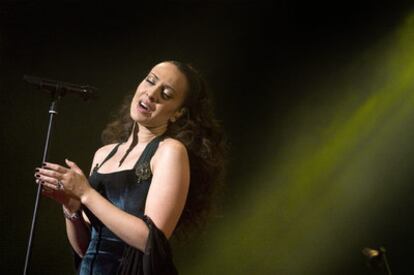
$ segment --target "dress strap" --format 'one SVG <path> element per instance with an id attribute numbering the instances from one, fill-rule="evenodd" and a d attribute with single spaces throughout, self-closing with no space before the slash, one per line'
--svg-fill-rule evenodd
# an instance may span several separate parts
<path id="1" fill-rule="evenodd" d="M 134 170 L 137 177 L 137 183 L 141 183 L 145 181 L 150 180 L 152 177 L 152 173 L 150 165 L 150 161 L 152 157 L 157 149 L 160 141 L 164 138 L 163 134 L 162 136 L 158 136 L 153 139 L 150 143 L 149 142 L 138 160 L 133 169 Z"/>
<path id="2" fill-rule="evenodd" d="M 93 170 L 95 172 L 107 161 L 113 156 L 114 156 L 118 149 L 118 148 L 121 144 L 122 143 L 118 143 L 111 151 L 106 157 L 100 164 L 98 162 L 95 166 Z"/>
<path id="3" fill-rule="evenodd" d="M 152 157 L 157 149 L 160 142 L 160 141 L 164 139 L 164 135 L 160 135 L 152 139 L 147 145 L 139 158 L 136 163 L 134 167 L 136 168 L 139 164 L 147 162 L 149 163 Z"/>

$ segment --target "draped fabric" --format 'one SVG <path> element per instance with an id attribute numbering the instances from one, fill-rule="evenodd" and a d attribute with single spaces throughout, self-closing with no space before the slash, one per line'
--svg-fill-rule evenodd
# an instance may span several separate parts
<path id="1" fill-rule="evenodd" d="M 177 275 L 178 273 L 172 260 L 172 255 L 169 243 L 163 232 L 159 230 L 148 216 L 144 216 L 144 220 L 149 229 L 149 233 L 144 253 L 137 249 L 129 246 L 125 249 L 119 269 L 118 274 L 121 275 Z"/>

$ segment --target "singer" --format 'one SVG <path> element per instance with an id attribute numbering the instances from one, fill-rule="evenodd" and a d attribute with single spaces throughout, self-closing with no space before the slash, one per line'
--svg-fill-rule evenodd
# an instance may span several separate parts
<path id="1" fill-rule="evenodd" d="M 207 92 L 205 83 L 198 72 L 191 66 L 177 61 L 165 61 L 154 66 L 121 108 L 118 117 L 106 127 L 102 134 L 102 138 L 105 145 L 96 151 L 88 179 L 74 161 L 65 160 L 66 165 L 45 162 L 42 167 L 36 168 L 36 182 L 42 184 L 43 194 L 62 204 L 66 225 L 67 237 L 74 251 L 82 259 L 77 269 L 79 274 L 178 274 L 173 262 L 168 239 L 173 235 L 179 234 L 203 225 L 206 220 L 218 187 L 223 179 L 223 166 L 225 162 L 226 147 L 223 133 L 213 114 L 211 101 Z"/>

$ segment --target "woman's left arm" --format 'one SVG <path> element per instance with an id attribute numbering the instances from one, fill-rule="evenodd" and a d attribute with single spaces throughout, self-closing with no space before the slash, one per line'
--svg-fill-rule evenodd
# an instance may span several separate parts
<path id="1" fill-rule="evenodd" d="M 177 223 L 185 204 L 189 186 L 189 162 L 187 152 L 184 145 L 174 140 L 166 140 L 158 150 L 154 156 L 152 163 L 153 176 L 147 198 L 145 210 L 145 214 L 150 217 L 156 226 L 169 238 Z M 94 188 L 88 188 L 80 197 L 82 203 L 100 219 L 111 231 L 128 244 L 143 251 L 145 247 L 148 235 L 148 228 L 144 221 L 116 207 L 104 198 Z"/>
<path id="2" fill-rule="evenodd" d="M 164 141 L 165 144 L 158 149 L 157 153 L 154 157 L 154 164 L 152 168 L 153 173 L 153 177 L 146 201 L 145 214 L 150 217 L 157 227 L 169 238 L 174 230 L 184 208 L 187 197 L 190 181 L 190 171 L 188 155 L 185 147 L 180 141 L 169 139 Z"/>

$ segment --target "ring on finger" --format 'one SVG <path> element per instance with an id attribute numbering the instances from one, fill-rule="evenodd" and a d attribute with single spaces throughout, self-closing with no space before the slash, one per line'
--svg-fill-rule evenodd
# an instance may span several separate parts
<path id="1" fill-rule="evenodd" d="M 61 180 L 58 180 L 57 182 L 57 186 L 58 190 L 63 190 L 64 186 Z"/>

